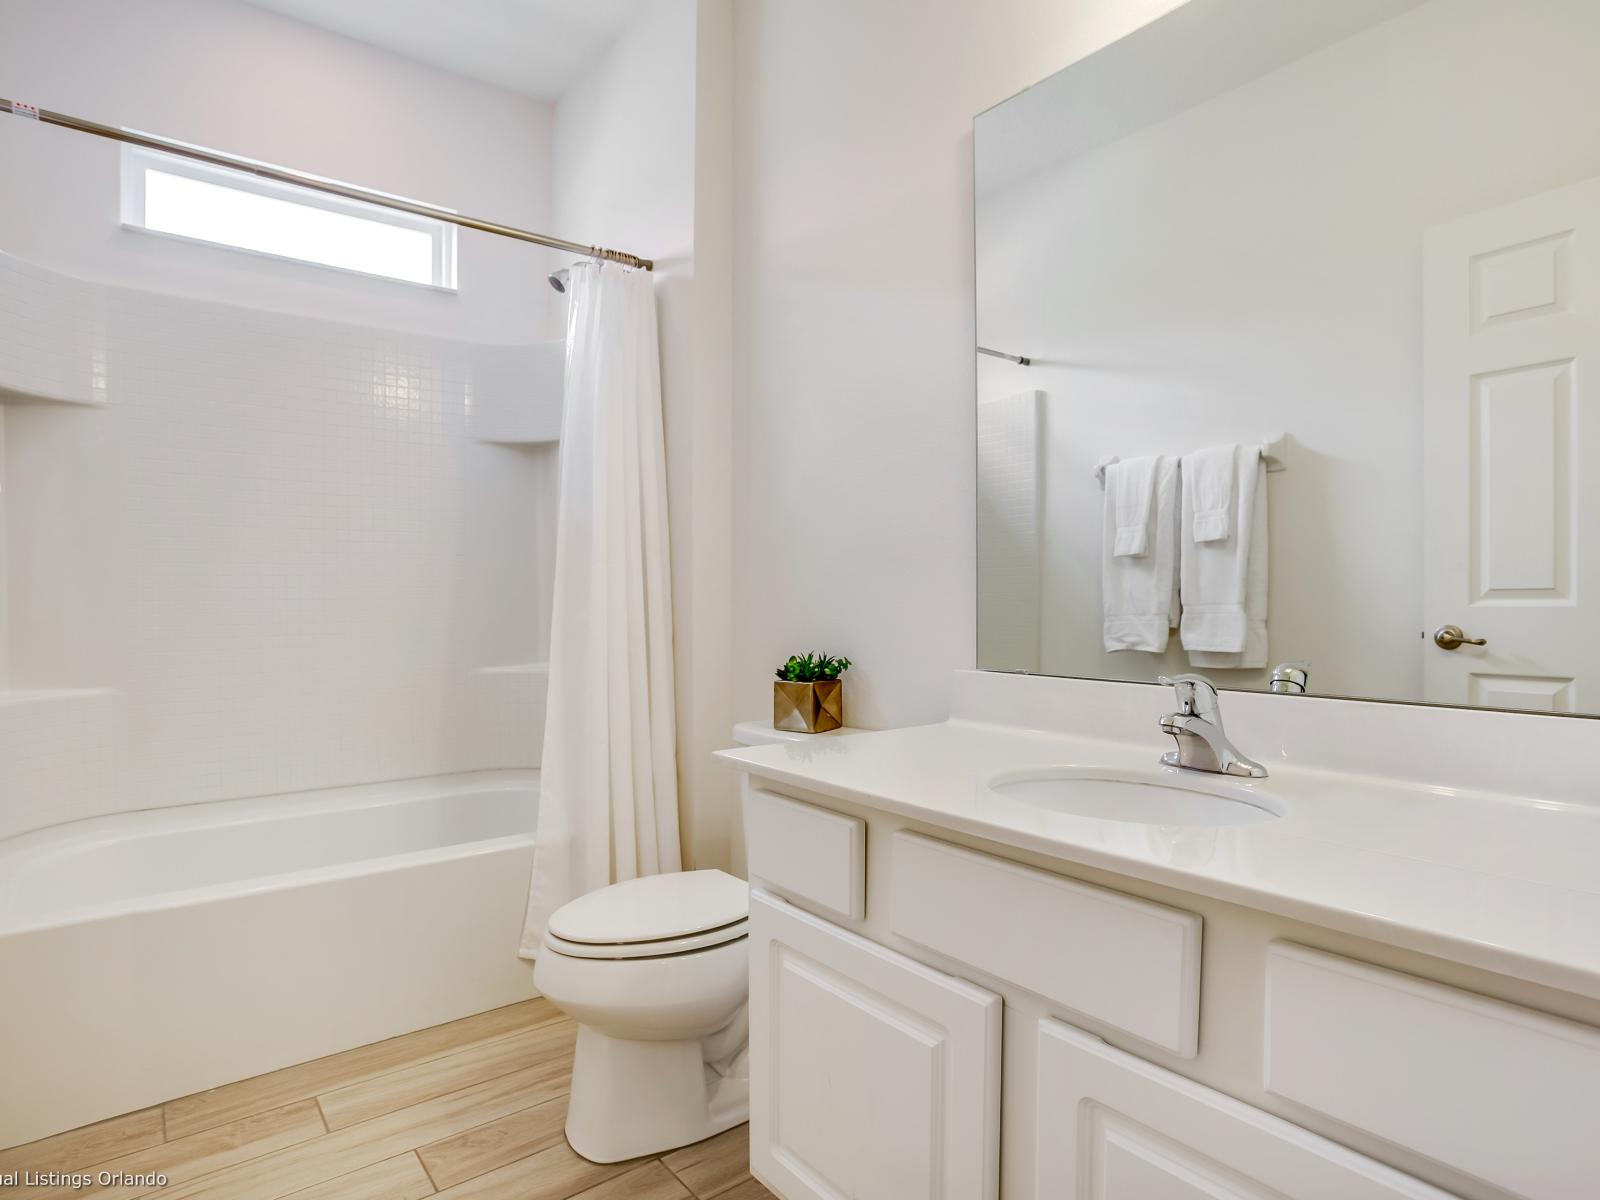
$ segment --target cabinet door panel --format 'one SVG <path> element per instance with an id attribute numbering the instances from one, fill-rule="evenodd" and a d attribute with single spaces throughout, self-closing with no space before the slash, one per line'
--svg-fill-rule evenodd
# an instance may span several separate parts
<path id="1" fill-rule="evenodd" d="M 1446 1193 L 1266 1113 L 1116 1049 L 1070 1026 L 1049 1019 L 1041 1021 L 1038 1035 L 1037 1198 L 1047 1200 L 1451 1200 Z"/>
<path id="2" fill-rule="evenodd" d="M 956 1197 L 993 1200 L 998 1191 L 1000 998 L 828 924 L 758 889 L 751 899 L 751 1157 L 753 1170 L 785 1200 L 952 1200 Z"/>

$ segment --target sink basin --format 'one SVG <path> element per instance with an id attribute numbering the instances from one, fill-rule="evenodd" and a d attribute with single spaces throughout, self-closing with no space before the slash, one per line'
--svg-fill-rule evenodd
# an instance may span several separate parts
<path id="1" fill-rule="evenodd" d="M 1279 801 L 1251 786 L 1174 770 L 1143 772 L 1107 769 L 1062 767 L 1010 772 L 993 777 L 987 784 L 994 793 L 1048 810 L 1104 820 L 1164 826 L 1209 826 L 1269 821 L 1284 815 L 1285 809 Z"/>

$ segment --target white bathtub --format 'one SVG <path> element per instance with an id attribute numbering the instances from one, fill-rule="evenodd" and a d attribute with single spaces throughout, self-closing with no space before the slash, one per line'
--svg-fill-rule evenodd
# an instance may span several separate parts
<path id="1" fill-rule="evenodd" d="M 494 771 L 141 812 L 70 823 L 0 842 L 0 1148 L 256 1074 L 532 996 L 531 969 L 516 957 L 539 806 L 537 771 Z"/>

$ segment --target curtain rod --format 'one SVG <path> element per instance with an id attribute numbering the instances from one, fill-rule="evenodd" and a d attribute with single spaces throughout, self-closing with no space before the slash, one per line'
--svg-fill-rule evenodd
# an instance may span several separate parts
<path id="1" fill-rule="evenodd" d="M 1024 366 L 1033 365 L 1030 357 L 1007 353 L 979 345 L 976 348 L 977 353 L 1009 361 Z"/>
<path id="2" fill-rule="evenodd" d="M 0 112 L 137 146 L 380 207 L 447 222 L 457 226 L 646 270 L 653 270 L 653 261 L 620 251 L 573 242 L 374 193 L 287 170 L 278 169 L 226 154 L 198 149 L 170 139 L 133 132 L 29 105 L 19 101 L 0 98 Z"/>

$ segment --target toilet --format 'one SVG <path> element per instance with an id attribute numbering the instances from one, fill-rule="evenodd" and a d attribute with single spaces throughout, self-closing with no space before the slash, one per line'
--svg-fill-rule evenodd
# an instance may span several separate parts
<path id="1" fill-rule="evenodd" d="M 575 899 L 552 914 L 534 969 L 535 988 L 579 1025 L 566 1127 L 567 1141 L 581 1156 L 600 1163 L 658 1154 L 714 1135 L 748 1120 L 748 885 L 721 870 L 700 870 L 625 881 Z M 808 737 L 753 722 L 736 726 L 733 737 L 741 745 L 799 741 Z"/>
<path id="2" fill-rule="evenodd" d="M 594 1162 L 612 1162 L 659 1153 L 709 1137 L 748 1120 L 747 930 L 748 885 L 717 869 L 644 877 L 612 885 L 574 900 L 553 913 L 534 970 L 535 986 L 579 1025 L 566 1127 L 571 1148 Z"/>

